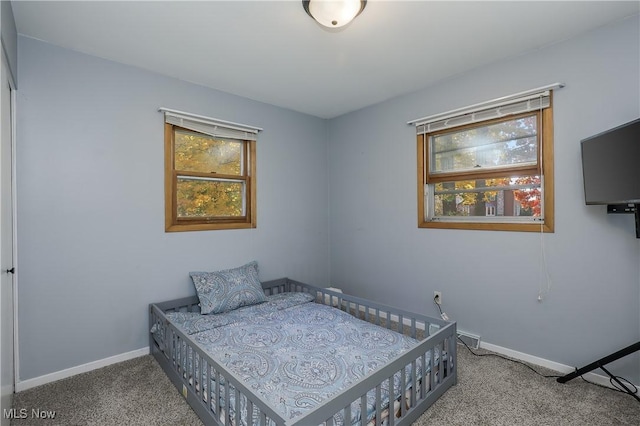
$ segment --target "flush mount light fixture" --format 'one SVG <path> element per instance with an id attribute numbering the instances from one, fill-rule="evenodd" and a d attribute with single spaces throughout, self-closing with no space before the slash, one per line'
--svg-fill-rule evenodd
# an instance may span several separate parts
<path id="1" fill-rule="evenodd" d="M 306 13 L 323 26 L 330 28 L 338 28 L 346 25 L 362 12 L 366 5 L 367 0 L 303 0 L 302 2 Z"/>

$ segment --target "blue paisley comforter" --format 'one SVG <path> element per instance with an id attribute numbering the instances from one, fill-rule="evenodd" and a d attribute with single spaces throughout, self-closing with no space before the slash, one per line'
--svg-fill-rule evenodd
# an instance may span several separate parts
<path id="1" fill-rule="evenodd" d="M 347 313 L 331 307 L 311 302 L 313 297 L 305 293 L 283 293 L 269 297 L 267 302 L 216 315 L 202 315 L 194 313 L 170 313 L 166 316 L 206 350 L 211 357 L 241 378 L 246 385 L 286 419 L 292 420 L 333 397 L 337 393 L 377 370 L 399 355 L 416 346 L 419 342 L 401 334 L 353 317 Z M 367 399 L 367 421 L 375 414 L 375 397 L 371 391 Z M 360 401 L 352 403 L 352 421 L 359 421 L 361 413 Z M 383 383 L 382 394 L 386 409 L 389 404 L 388 380 Z M 397 377 L 392 391 L 396 400 L 402 391 Z M 335 419 L 337 424 L 345 424 L 339 415 Z M 412 376 L 407 366 L 407 378 Z"/>

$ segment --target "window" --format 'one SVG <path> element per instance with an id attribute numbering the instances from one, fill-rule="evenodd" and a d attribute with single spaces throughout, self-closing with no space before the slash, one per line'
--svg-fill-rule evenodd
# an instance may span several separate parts
<path id="1" fill-rule="evenodd" d="M 166 232 L 250 228 L 256 227 L 256 134 L 259 129 L 235 124 L 171 110 L 161 109 L 165 114 L 165 228 Z"/>
<path id="2" fill-rule="evenodd" d="M 551 90 L 514 95 L 512 100 L 501 99 L 497 106 L 495 101 L 410 122 L 417 125 L 418 179 L 418 226 L 425 228 L 440 228 L 548 232 L 554 231 L 553 164 L 553 119 Z"/>

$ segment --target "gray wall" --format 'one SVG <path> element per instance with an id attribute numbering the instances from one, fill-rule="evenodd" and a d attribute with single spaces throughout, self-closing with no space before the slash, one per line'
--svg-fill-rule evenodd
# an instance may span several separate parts
<path id="1" fill-rule="evenodd" d="M 11 75 L 13 80 L 13 84 L 17 86 L 17 33 L 11 3 L 10 1 L 0 1 L 0 35 L 2 47 L 7 59 Z"/>
<path id="2" fill-rule="evenodd" d="M 325 121 L 45 44 L 28 38 L 19 37 L 20 88 L 17 100 L 17 171 L 20 379 L 25 380 L 147 346 L 147 303 L 195 294 L 187 272 L 234 267 L 255 259 L 259 262 L 261 280 L 286 276 L 323 286 L 328 280 L 328 229 Z M 164 233 L 164 198 L 163 115 L 156 110 L 162 106 L 265 128 L 259 137 L 257 149 L 258 225 L 257 229 L 175 233 Z"/>
<path id="3" fill-rule="evenodd" d="M 636 240 L 632 215 L 607 216 L 605 207 L 584 205 L 579 140 L 640 117 L 640 24 L 637 16 L 577 38 L 460 75 L 418 93 L 414 93 L 331 120 L 328 125 L 330 208 L 330 241 L 331 283 L 346 291 L 411 310 L 437 315 L 432 299 L 434 290 L 442 291 L 445 310 L 461 329 L 480 334 L 484 341 L 571 366 L 581 366 L 640 339 L 640 240 Z M 415 130 L 406 121 L 560 81 L 567 85 L 554 95 L 556 230 L 554 234 L 417 229 L 416 162 Z M 612 364 L 612 370 L 640 383 L 640 358 L 636 355 Z M 541 304 L 537 301 L 539 286 L 546 288 L 542 249 L 546 258 L 551 290 Z"/>
<path id="4" fill-rule="evenodd" d="M 143 347 L 147 344 L 146 304 L 194 293 L 186 272 L 234 266 L 255 259 L 261 263 L 261 279 L 289 276 L 315 284 L 340 286 L 349 292 L 434 316 L 437 312 L 431 300 L 434 289 L 443 291 L 444 308 L 462 329 L 481 334 L 484 341 L 577 367 L 640 339 L 640 243 L 634 236 L 631 216 L 606 216 L 604 207 L 583 205 L 579 140 L 640 116 L 639 23 L 636 17 L 565 42 L 462 75 L 420 92 L 401 97 L 328 122 L 19 37 L 20 88 L 17 101 L 17 154 L 19 278 L 20 379 L 24 380 Z M 406 121 L 557 81 L 568 85 L 555 95 L 556 233 L 545 234 L 417 229 L 415 136 Z M 163 132 L 160 105 L 263 127 L 258 144 L 258 228 L 254 230 L 217 231 L 167 234 L 163 230 Z M 612 370 L 638 383 L 640 379 L 639 357 L 617 361 Z M 541 250 L 543 246 L 552 290 L 542 303 L 536 301 L 539 287 L 546 287 Z"/>

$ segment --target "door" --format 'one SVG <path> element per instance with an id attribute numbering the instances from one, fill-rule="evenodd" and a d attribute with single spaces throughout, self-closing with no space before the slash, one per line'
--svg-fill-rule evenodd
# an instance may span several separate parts
<path id="1" fill-rule="evenodd" d="M 14 390 L 14 309 L 13 222 L 13 191 L 12 166 L 13 162 L 12 147 L 12 132 L 11 93 L 8 70 L 4 56 L 0 54 L 2 61 L 0 72 L 0 399 L 2 426 L 8 425 L 10 415 L 5 415 L 11 407 Z"/>

